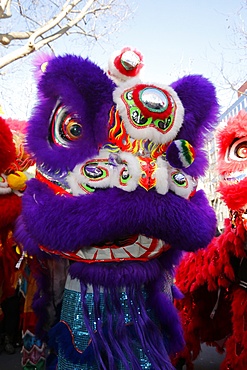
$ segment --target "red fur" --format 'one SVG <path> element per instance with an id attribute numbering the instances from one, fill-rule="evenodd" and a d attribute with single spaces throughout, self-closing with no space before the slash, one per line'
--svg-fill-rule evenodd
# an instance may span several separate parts
<path id="1" fill-rule="evenodd" d="M 6 194 L 0 194 L 0 293 L 0 302 L 13 294 L 15 290 L 15 273 L 16 271 L 15 266 L 20 256 L 15 253 L 15 242 L 12 235 L 15 223 L 15 222 L 21 211 L 21 198 L 13 192 Z M 16 149 L 13 139 L 13 135 L 7 122 L 0 116 L 0 174 L 6 174 L 17 158 Z"/>
<path id="2" fill-rule="evenodd" d="M 21 198 L 14 194 L 14 193 L 4 195 L 0 195 L 0 210 L 1 208 L 0 217 L 0 232 L 1 234 L 3 229 L 9 229 L 13 228 L 15 220 L 19 215 L 21 211 Z"/>
<path id="3" fill-rule="evenodd" d="M 226 173 L 232 172 L 232 168 L 236 163 L 233 161 L 230 163 L 225 162 L 225 155 L 230 145 L 235 138 L 240 138 L 247 135 L 247 111 L 241 110 L 238 115 L 234 117 L 229 119 L 227 126 L 222 128 L 218 133 L 217 138 L 218 146 L 219 150 L 218 155 L 219 156 L 218 161 L 218 171 L 222 176 Z M 246 163 L 242 165 L 238 163 L 238 165 L 242 166 L 242 169 L 246 167 Z"/>
<path id="4" fill-rule="evenodd" d="M 181 357 L 185 358 L 187 370 L 193 370 L 193 360 L 198 356 L 201 349 L 201 342 L 215 347 L 220 352 L 225 351 L 226 355 L 221 365 L 220 370 L 247 370 L 247 292 L 238 283 L 233 264 L 233 256 L 238 262 L 242 258 L 247 258 L 245 249 L 247 232 L 243 224 L 242 213 L 246 210 L 247 198 L 247 178 L 239 182 L 232 184 L 222 181 L 219 188 L 222 197 L 231 211 L 232 217 L 225 220 L 225 230 L 219 237 L 215 237 L 208 247 L 195 253 L 187 253 L 182 260 L 176 272 L 176 284 L 184 295 L 183 299 L 175 302 L 180 314 L 183 325 L 186 344 L 184 351 L 178 354 L 174 362 Z M 242 111 L 234 118 L 229 120 L 227 126 L 221 130 L 218 136 L 219 152 L 219 171 L 223 176 L 236 171 L 242 171 L 247 168 L 247 158 L 240 161 L 225 161 L 225 156 L 228 148 L 236 138 L 241 138 L 247 136 L 247 113 Z M 218 300 L 218 305 L 212 317 L 213 310 Z"/>
<path id="5" fill-rule="evenodd" d="M 115 66 L 118 71 L 122 74 L 126 76 L 133 77 L 137 75 L 143 66 L 143 57 L 139 51 L 135 50 L 133 50 L 138 56 L 140 58 L 140 62 L 138 66 L 137 64 L 137 67 L 133 69 L 127 70 L 124 68 L 121 62 L 121 58 L 124 53 L 131 50 L 131 48 L 127 47 L 125 48 L 123 48 L 120 54 L 115 58 L 114 63 Z"/>
<path id="6" fill-rule="evenodd" d="M 13 136 L 8 126 L 5 121 L 1 116 L 0 118 L 0 145 L 1 143 L 0 152 L 0 173 L 3 173 L 10 165 L 14 161 L 16 157 L 15 150 L 15 146 L 13 140 Z"/>
<path id="7" fill-rule="evenodd" d="M 221 366 L 221 369 L 225 369 L 234 370 L 234 369 L 241 370 L 247 369 L 247 292 L 242 289 L 234 289 L 232 297 L 232 333 L 226 342 L 226 355 L 224 360 Z"/>
<path id="8" fill-rule="evenodd" d="M 243 179 L 240 183 L 232 185 L 228 185 L 223 182 L 220 185 L 219 190 L 225 203 L 227 204 L 229 208 L 233 210 L 237 210 L 245 206 L 247 201 L 246 197 L 247 191 L 247 178 Z M 237 194 L 238 196 L 235 195 Z"/>

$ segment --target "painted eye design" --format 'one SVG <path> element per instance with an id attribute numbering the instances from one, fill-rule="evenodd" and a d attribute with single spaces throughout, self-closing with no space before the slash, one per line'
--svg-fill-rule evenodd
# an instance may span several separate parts
<path id="1" fill-rule="evenodd" d="M 236 153 L 237 157 L 245 159 L 247 158 L 247 144 L 246 142 L 244 146 L 241 145 L 241 146 L 237 148 Z"/>
<path id="2" fill-rule="evenodd" d="M 128 182 L 130 178 L 130 176 L 129 171 L 127 165 L 123 166 L 123 167 L 120 172 L 120 177 L 119 181 L 122 186 L 125 186 Z"/>
<path id="3" fill-rule="evenodd" d="M 171 174 L 172 181 L 178 186 L 181 187 L 188 187 L 188 182 L 185 176 L 182 172 L 175 172 Z"/>
<path id="4" fill-rule="evenodd" d="M 178 169 L 171 168 L 170 167 L 169 172 L 170 175 L 168 180 L 169 184 L 169 189 L 177 195 L 183 198 L 188 199 L 189 199 L 195 194 L 198 182 L 196 178 L 190 176 L 182 171 Z"/>
<path id="5" fill-rule="evenodd" d="M 228 159 L 233 160 L 239 161 L 246 160 L 247 158 L 247 137 L 243 137 L 245 138 L 238 139 L 235 141 L 229 149 L 228 155 Z"/>
<path id="6" fill-rule="evenodd" d="M 138 127 L 146 127 L 151 125 L 157 128 L 160 132 L 165 132 L 170 129 L 173 122 L 173 118 L 172 111 L 174 108 L 174 103 L 169 95 L 167 95 L 161 90 L 157 88 L 151 87 L 149 88 L 145 87 L 140 90 L 140 86 L 137 90 L 125 92 L 124 97 L 126 101 L 129 105 L 129 114 L 132 122 Z M 133 99 L 133 95 L 135 95 L 135 99 Z M 143 112 L 147 113 L 144 116 Z M 163 118 L 158 117 L 162 116 Z"/>
<path id="7" fill-rule="evenodd" d="M 66 106 L 59 104 L 55 109 L 52 116 L 50 124 L 50 133 L 51 141 L 60 146 L 69 147 L 71 143 L 76 141 L 83 135 L 82 129 L 82 125 L 78 122 L 78 118 L 75 114 L 71 114 Z"/>
<path id="8" fill-rule="evenodd" d="M 115 89 L 113 93 L 113 98 L 127 134 L 133 139 L 142 140 L 149 140 L 157 144 L 165 144 L 171 142 L 176 136 L 183 122 L 184 112 L 183 106 L 176 92 L 170 86 L 149 84 L 130 84 L 129 87 L 125 86 L 120 86 Z"/>
<path id="9" fill-rule="evenodd" d="M 137 107 L 131 107 L 130 110 L 130 114 L 132 121 L 136 124 L 134 125 L 144 127 L 149 125 L 152 121 L 153 120 L 149 118 L 149 119 L 144 117 L 141 112 Z"/>
<path id="10" fill-rule="evenodd" d="M 82 173 L 84 176 L 92 181 L 98 181 L 103 179 L 109 176 L 109 172 L 107 168 L 107 161 L 102 161 L 104 162 L 89 162 L 83 167 L 82 168 Z"/>
<path id="11" fill-rule="evenodd" d="M 163 120 L 158 119 L 154 121 L 154 125 L 161 131 L 167 131 L 169 129 L 173 122 L 173 120 L 172 116 L 169 116 L 169 117 Z"/>

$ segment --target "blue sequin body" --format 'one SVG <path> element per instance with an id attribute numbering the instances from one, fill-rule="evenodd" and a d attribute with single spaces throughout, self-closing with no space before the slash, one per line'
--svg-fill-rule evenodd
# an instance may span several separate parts
<path id="1" fill-rule="evenodd" d="M 63 306 L 61 314 L 61 320 L 66 322 L 70 329 L 73 335 L 74 345 L 78 350 L 83 351 L 86 349 L 90 341 L 90 336 L 87 329 L 83 316 L 81 293 L 73 290 L 65 289 L 64 295 Z M 60 348 L 58 358 L 58 370 L 98 370 L 99 368 L 97 364 L 93 365 L 86 363 L 81 365 L 73 364 L 69 361 L 67 361 Z M 94 297 L 93 293 L 86 293 L 85 299 L 87 305 L 91 328 L 96 331 L 96 326 L 94 308 Z M 125 324 L 131 323 L 131 318 L 127 301 L 127 296 L 125 292 L 120 292 L 120 298 L 121 306 L 124 313 Z M 139 359 L 139 363 L 142 369 L 152 369 L 151 364 L 141 347 L 137 344 L 136 352 Z M 100 293 L 100 309 L 103 314 L 104 319 L 104 314 L 103 293 Z M 119 361 L 116 365 L 116 370 L 126 370 L 124 366 Z M 129 369 L 131 370 L 131 363 Z"/>

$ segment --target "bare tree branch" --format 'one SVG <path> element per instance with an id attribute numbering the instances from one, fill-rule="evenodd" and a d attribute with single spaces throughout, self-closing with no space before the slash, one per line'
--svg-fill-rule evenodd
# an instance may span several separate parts
<path id="1" fill-rule="evenodd" d="M 0 3 L 0 19 L 4 18 L 8 18 L 11 17 L 12 13 L 11 15 L 11 0 L 1 0 Z"/>
<path id="2" fill-rule="evenodd" d="M 96 24 L 98 16 L 107 14 L 113 10 L 113 8 L 118 6 L 125 2 L 124 0 L 87 0 L 86 2 L 82 0 L 67 0 L 60 6 L 53 1 L 49 1 L 58 11 L 56 15 L 49 19 L 42 25 L 35 18 L 31 17 L 27 14 L 27 9 L 24 8 L 20 0 L 18 2 L 19 14 L 28 21 L 31 21 L 32 27 L 37 29 L 24 31 L 24 32 L 17 31 L 2 33 L 0 33 L 0 44 L 10 47 L 10 46 L 18 41 L 27 40 L 25 44 L 9 52 L 0 59 L 0 69 L 19 59 L 24 57 L 38 50 L 65 35 L 69 35 L 73 33 L 79 33 L 85 36 L 92 37 L 96 40 L 103 34 L 96 34 Z M 81 26 L 82 21 L 86 28 Z M 129 13 L 126 12 L 122 19 Z M 74 27 L 75 31 L 71 31 Z M 117 22 L 118 17 L 115 17 Z"/>
<path id="3" fill-rule="evenodd" d="M 247 92 L 245 91 L 243 91 L 239 90 L 239 82 L 234 82 L 231 80 L 225 75 L 223 70 L 221 70 L 223 79 L 224 79 L 227 84 L 231 89 L 232 90 L 238 94 L 240 97 L 240 95 L 244 95 L 247 96 Z M 238 87 L 236 87 L 236 84 L 238 84 Z"/>
<path id="4" fill-rule="evenodd" d="M 1 34 L 0 32 L 0 43 L 3 45 L 9 45 L 11 41 L 16 40 L 28 39 L 31 35 L 33 33 L 29 32 L 11 32 L 13 33 Z"/>

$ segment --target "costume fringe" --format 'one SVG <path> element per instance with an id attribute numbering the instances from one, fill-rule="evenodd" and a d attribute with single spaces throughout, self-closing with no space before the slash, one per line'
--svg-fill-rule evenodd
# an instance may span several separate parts
<path id="1" fill-rule="evenodd" d="M 221 366 L 221 370 L 247 370 L 247 336 L 246 331 L 247 325 L 246 321 L 247 317 L 247 292 L 237 284 L 232 260 L 233 256 L 240 259 L 246 257 L 244 248 L 245 242 L 245 229 L 240 221 L 233 229 L 230 220 L 225 220 L 225 232 L 218 237 L 215 237 L 211 243 L 206 249 L 197 251 L 196 253 L 187 253 L 176 270 L 176 284 L 185 297 L 181 300 L 176 300 L 175 304 L 179 312 L 183 326 L 186 347 L 183 351 L 178 353 L 173 362 L 175 365 L 180 357 L 184 358 L 186 362 L 186 370 L 193 370 L 193 362 L 198 356 L 201 350 L 201 343 L 206 343 L 207 345 L 214 346 L 219 353 L 226 351 L 226 356 Z"/>

